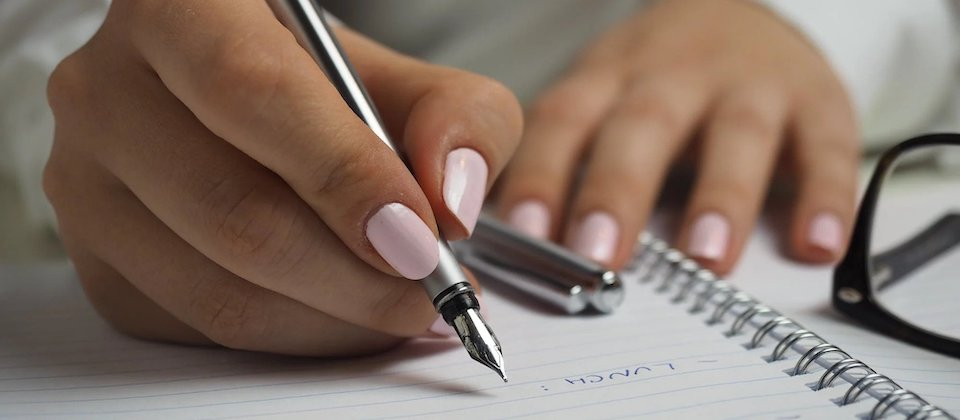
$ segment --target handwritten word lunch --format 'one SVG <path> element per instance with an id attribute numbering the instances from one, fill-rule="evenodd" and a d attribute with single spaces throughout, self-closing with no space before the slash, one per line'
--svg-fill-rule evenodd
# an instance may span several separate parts
<path id="1" fill-rule="evenodd" d="M 623 368 L 611 371 L 593 374 L 577 377 L 564 378 L 565 382 L 572 385 L 594 384 L 629 378 L 638 376 L 655 371 L 675 371 L 678 367 L 675 363 L 671 362 L 654 364 Z"/>

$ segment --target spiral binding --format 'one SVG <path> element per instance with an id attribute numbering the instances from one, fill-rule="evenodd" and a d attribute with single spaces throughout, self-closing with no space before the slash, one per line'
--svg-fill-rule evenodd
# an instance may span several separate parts
<path id="1" fill-rule="evenodd" d="M 867 415 L 866 419 L 879 419 L 892 410 L 901 412 L 911 419 L 945 418 L 956 419 L 950 413 L 930 404 L 918 395 L 903 388 L 888 377 L 879 373 L 837 346 L 829 343 L 818 335 L 726 282 L 722 281 L 714 274 L 652 234 L 645 232 L 639 237 L 637 251 L 625 272 L 642 283 L 656 283 L 655 292 L 665 293 L 676 287 L 677 291 L 670 301 L 678 304 L 687 302 L 692 295 L 693 301 L 688 310 L 692 314 L 701 313 L 712 305 L 713 311 L 705 322 L 711 325 L 723 322 L 724 317 L 736 307 L 743 307 L 724 335 L 732 337 L 740 334 L 750 321 L 762 315 L 770 318 L 755 331 L 747 347 L 752 349 L 758 347 L 765 337 L 780 328 L 791 328 L 790 332 L 778 340 L 769 357 L 769 362 L 779 360 L 796 344 L 802 341 L 811 340 L 817 343 L 805 351 L 797 361 L 790 375 L 803 375 L 811 365 L 829 355 L 834 354 L 842 356 L 840 360 L 829 365 L 816 383 L 815 390 L 828 389 L 839 377 L 857 368 L 866 373 L 849 387 L 838 404 L 842 406 L 855 402 L 863 393 L 884 384 L 892 390 L 880 395 L 873 391 L 878 400 Z M 916 406 L 906 407 L 905 402 L 912 402 Z"/>
<path id="2" fill-rule="evenodd" d="M 863 369 L 868 372 L 868 375 L 877 373 L 874 370 L 859 360 L 851 358 L 847 358 L 836 363 L 826 370 L 818 381 L 816 390 L 820 390 L 831 386 L 833 381 L 845 372 L 854 369 Z"/>

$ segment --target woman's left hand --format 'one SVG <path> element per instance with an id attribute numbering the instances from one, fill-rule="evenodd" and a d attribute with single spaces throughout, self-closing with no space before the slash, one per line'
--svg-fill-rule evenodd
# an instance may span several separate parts
<path id="1" fill-rule="evenodd" d="M 848 96 L 824 57 L 792 27 L 764 8 L 741 0 L 668 0 L 659 2 L 616 26 L 586 50 L 565 77 L 545 92 L 530 110 L 525 136 L 508 172 L 501 193 L 500 216 L 527 233 L 560 241 L 580 253 L 612 267 L 621 267 L 629 258 L 639 231 L 643 228 L 669 167 L 688 150 L 696 151 L 697 175 L 676 245 L 722 275 L 733 267 L 755 222 L 780 155 L 798 183 L 792 220 L 783 228 L 794 256 L 799 260 L 824 263 L 837 260 L 845 248 L 855 209 L 858 131 Z M 573 181 L 582 164 L 584 173 L 576 189 Z"/>

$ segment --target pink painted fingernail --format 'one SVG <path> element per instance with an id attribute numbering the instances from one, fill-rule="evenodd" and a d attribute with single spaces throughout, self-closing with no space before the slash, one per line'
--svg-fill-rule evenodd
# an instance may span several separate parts
<path id="1" fill-rule="evenodd" d="M 439 251 L 437 238 L 417 214 L 403 204 L 397 203 L 393 203 L 382 206 L 369 220 L 366 229 L 367 238 L 382 258 L 402 276 L 411 279 L 418 280 L 424 278 L 435 270 L 439 262 Z"/>
<path id="2" fill-rule="evenodd" d="M 521 232 L 533 237 L 541 239 L 545 239 L 549 236 L 550 222 L 550 215 L 546 206 L 541 202 L 537 200 L 527 200 L 513 207 L 508 216 L 508 223 Z"/>
<path id="3" fill-rule="evenodd" d="M 688 253 L 691 256 L 713 261 L 718 261 L 724 258 L 727 251 L 730 235 L 730 225 L 726 218 L 719 214 L 711 211 L 700 216 L 693 226 Z"/>
<path id="4" fill-rule="evenodd" d="M 836 254 L 840 252 L 842 244 L 843 227 L 838 217 L 828 212 L 820 212 L 810 222 L 808 234 L 808 239 L 811 244 L 819 248 L 832 254 Z"/>
<path id="5" fill-rule="evenodd" d="M 456 336 L 457 334 L 453 327 L 447 324 L 441 315 L 437 317 L 433 324 L 429 327 L 429 332 L 442 337 L 447 337 Z"/>
<path id="6" fill-rule="evenodd" d="M 477 222 L 485 196 L 488 173 L 488 167 L 482 156 L 473 149 L 465 148 L 459 148 L 449 153 L 446 160 L 443 190 L 444 201 L 449 210 L 454 213 L 467 231 L 471 234 Z"/>
<path id="7" fill-rule="evenodd" d="M 569 246 L 576 252 L 600 263 L 609 263 L 614 257 L 619 239 L 619 227 L 617 222 L 609 213 L 598 211 L 589 214 L 581 223 Z"/>

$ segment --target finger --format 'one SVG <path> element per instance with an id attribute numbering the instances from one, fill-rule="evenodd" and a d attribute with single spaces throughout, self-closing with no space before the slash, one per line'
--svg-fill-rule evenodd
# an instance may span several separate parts
<path id="1" fill-rule="evenodd" d="M 174 342 L 182 344 L 203 345 L 212 345 L 213 341 L 171 315 L 127 281 L 114 269 L 80 245 L 72 243 L 69 235 L 60 233 L 86 295 L 97 312 L 116 329 L 129 335 L 149 340 Z"/>
<path id="2" fill-rule="evenodd" d="M 708 103 L 709 90 L 701 78 L 675 75 L 669 78 L 643 79 L 632 83 L 625 91 L 601 127 L 588 162 L 582 185 L 577 193 L 565 239 L 566 244 L 580 254 L 613 267 L 621 267 L 631 255 L 637 235 L 646 221 L 669 166 L 692 132 L 696 121 Z"/>
<path id="3" fill-rule="evenodd" d="M 230 348 L 288 354 L 319 356 L 347 355 L 381 350 L 397 344 L 401 339 L 354 325 L 308 307 L 301 303 L 245 281 L 206 259 L 159 222 L 131 195 L 118 190 L 104 195 L 102 189 L 88 192 L 70 212 L 58 214 L 64 224 L 76 226 L 83 222 L 84 232 L 72 231 L 73 241 L 85 243 L 90 251 L 99 255 L 108 267 L 98 266 L 70 247 L 87 292 L 102 314 L 122 330 L 141 337 L 193 344 L 213 342 Z M 124 278 L 130 279 L 135 289 L 124 285 Z M 419 325 L 421 331 L 426 331 L 426 325 Z M 145 307 L 132 308 L 139 302 Z"/>
<path id="4" fill-rule="evenodd" d="M 298 45 L 291 33 L 276 20 L 264 2 L 190 1 L 141 6 L 152 15 L 132 33 L 134 42 L 169 90 L 210 130 L 284 179 L 353 252 L 382 271 L 414 279 L 423 278 L 436 268 L 438 261 L 435 221 L 429 204 L 415 179 L 392 150 L 380 141 L 349 109 L 309 54 Z"/>
<path id="5" fill-rule="evenodd" d="M 486 194 L 516 148 L 522 128 L 522 117 L 518 103 L 510 91 L 495 81 L 454 69 L 431 65 L 402 56 L 344 29 L 341 39 L 367 86 L 395 140 L 401 144 L 420 185 L 431 204 L 438 224 L 448 239 L 462 239 L 473 231 Z"/>
<path id="6" fill-rule="evenodd" d="M 349 250 L 284 181 L 235 148 L 213 135 L 169 94 L 157 80 L 148 77 L 116 75 L 110 79 L 114 86 L 96 93 L 104 108 L 96 111 L 103 117 L 90 134 L 107 153 L 99 156 L 100 162 L 138 197 L 152 213 L 181 238 L 208 258 L 239 277 L 356 325 L 398 336 L 417 336 L 437 317 L 420 284 L 394 278 L 375 270 Z M 90 174 L 85 172 L 63 176 L 67 185 Z M 75 154 L 57 152 L 51 159 L 76 159 Z M 90 201 L 89 197 L 76 197 L 73 201 Z M 104 217 L 93 212 L 89 218 Z M 71 200 L 61 207 L 75 205 Z"/>
<path id="7" fill-rule="evenodd" d="M 705 266 L 721 274 L 727 273 L 735 263 L 751 231 L 764 198 L 779 149 L 787 107 L 786 97 L 778 87 L 753 81 L 750 85 L 736 87 L 721 96 L 705 127 L 698 175 L 680 233 L 680 246 Z"/>
<path id="8" fill-rule="evenodd" d="M 855 117 L 843 97 L 834 93 L 821 94 L 798 109 L 794 123 L 793 155 L 798 188 L 789 236 L 790 249 L 795 257 L 803 261 L 818 263 L 836 262 L 842 256 L 847 245 L 856 210 L 857 178 L 858 161 L 860 152 Z"/>
<path id="9" fill-rule="evenodd" d="M 534 237 L 559 239 L 559 226 L 564 217 L 564 207 L 582 156 L 598 124 L 617 98 L 622 84 L 622 75 L 609 68 L 592 67 L 577 70 L 548 90 L 530 110 L 528 122 L 519 148 L 511 163 L 501 189 L 498 210 L 499 216 L 521 231 Z"/>

